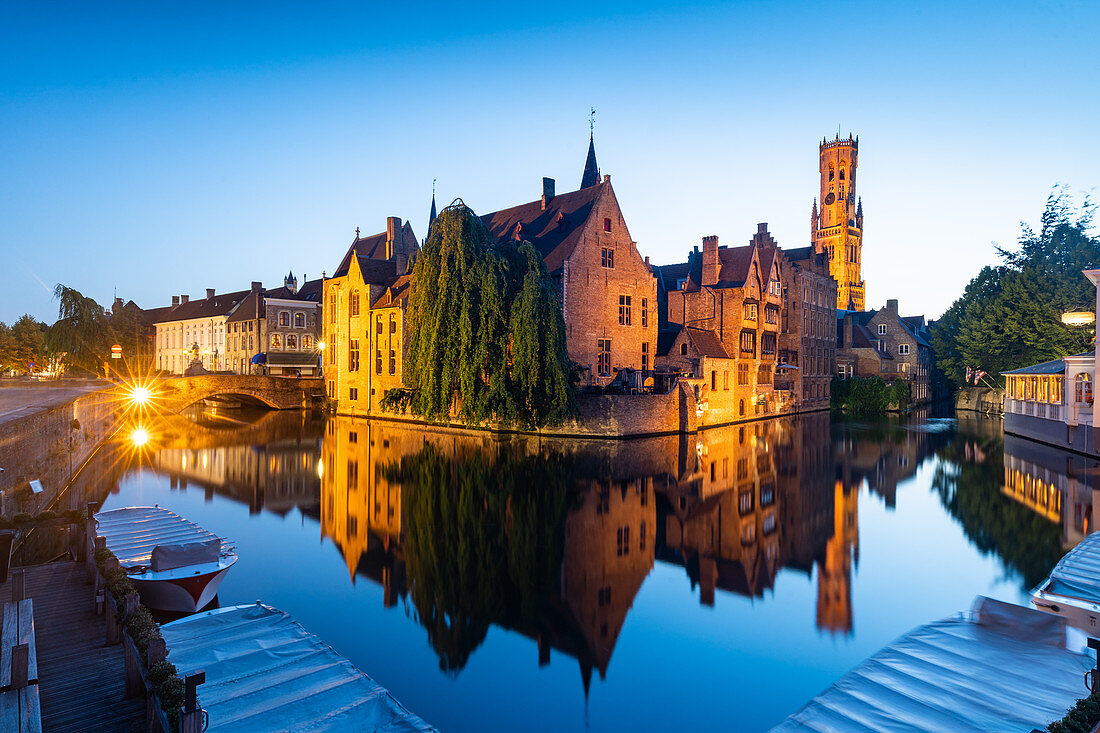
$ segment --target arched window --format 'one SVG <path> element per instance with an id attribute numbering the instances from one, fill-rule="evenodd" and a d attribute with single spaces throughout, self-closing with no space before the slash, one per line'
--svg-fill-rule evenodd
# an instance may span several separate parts
<path id="1" fill-rule="evenodd" d="M 839 178 L 841 181 L 845 180 L 845 170 L 842 166 L 839 171 Z"/>
<path id="2" fill-rule="evenodd" d="M 680 355 L 682 356 L 686 356 L 687 354 L 687 350 L 688 348 L 686 342 L 680 344 Z"/>
<path id="3" fill-rule="evenodd" d="M 830 163 L 829 170 L 829 179 L 828 179 L 830 182 L 834 180 L 835 174 L 834 168 Z"/>
<path id="4" fill-rule="evenodd" d="M 359 315 L 360 309 L 360 304 L 359 289 L 353 289 L 349 295 L 349 315 L 354 317 Z"/>
<path id="5" fill-rule="evenodd" d="M 740 416 L 744 416 L 745 414 L 745 404 L 743 399 L 742 398 L 739 402 L 739 412 Z"/>

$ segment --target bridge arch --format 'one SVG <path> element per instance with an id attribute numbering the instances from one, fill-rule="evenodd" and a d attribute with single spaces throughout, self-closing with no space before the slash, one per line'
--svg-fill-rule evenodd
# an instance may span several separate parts
<path id="1" fill-rule="evenodd" d="M 299 378 L 241 375 L 215 375 L 172 377 L 159 380 L 153 386 L 155 407 L 171 412 L 179 412 L 203 400 L 219 396 L 236 396 L 260 403 L 271 409 L 299 409 L 312 406 L 317 399 L 323 396 L 323 381 L 319 378 Z"/>

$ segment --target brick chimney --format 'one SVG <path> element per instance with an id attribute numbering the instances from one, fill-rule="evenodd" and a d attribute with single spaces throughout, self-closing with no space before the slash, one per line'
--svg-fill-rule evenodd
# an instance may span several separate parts
<path id="1" fill-rule="evenodd" d="M 187 304 L 189 301 L 189 295 L 183 293 L 180 297 L 181 305 L 183 304 Z"/>
<path id="2" fill-rule="evenodd" d="M 893 314 L 894 316 L 898 316 L 899 307 L 899 303 L 897 299 L 888 299 L 886 305 L 885 310 L 889 313 Z"/>
<path id="3" fill-rule="evenodd" d="M 718 283 L 719 275 L 718 237 L 714 235 L 703 237 L 703 244 L 701 286 L 712 286 Z"/>
<path id="4" fill-rule="evenodd" d="M 180 304 L 180 296 L 176 295 L 177 296 L 172 296 L 172 308 L 177 308 Z"/>
<path id="5" fill-rule="evenodd" d="M 124 305 L 123 299 L 115 296 L 113 307 L 113 309 L 121 309 Z"/>
<path id="6" fill-rule="evenodd" d="M 206 299 L 208 300 L 214 298 L 215 293 L 215 289 L 213 288 L 207 288 L 206 291 Z"/>
<path id="7" fill-rule="evenodd" d="M 553 178 L 543 177 L 542 210 L 546 210 L 555 195 L 555 181 Z"/>
<path id="8" fill-rule="evenodd" d="M 392 259 L 397 252 L 399 247 L 403 253 L 403 244 L 400 240 L 401 234 L 401 219 L 398 217 L 387 217 L 386 244 L 386 259 Z"/>
<path id="9" fill-rule="evenodd" d="M 262 288 L 262 282 L 258 281 L 252 281 L 250 290 L 254 293 L 258 293 Z"/>

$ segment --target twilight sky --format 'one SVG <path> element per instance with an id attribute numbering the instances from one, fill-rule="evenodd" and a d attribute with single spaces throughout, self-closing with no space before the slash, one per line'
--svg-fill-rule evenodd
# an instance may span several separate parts
<path id="1" fill-rule="evenodd" d="M 408 219 L 423 238 L 434 177 L 441 207 L 459 196 L 479 214 L 536 199 L 544 176 L 556 177 L 559 192 L 578 187 L 587 146 L 589 107 L 597 107 L 596 146 L 602 172 L 610 174 L 633 237 L 656 264 L 679 261 L 704 235 L 717 234 L 722 244 L 745 244 L 763 220 L 784 247 L 807 245 L 811 202 L 817 191 L 817 142 L 840 131 L 861 136 L 858 188 L 865 210 L 864 266 L 869 308 L 897 296 L 904 312 L 939 316 L 982 265 L 995 259 L 992 243 L 1014 244 L 1021 220 L 1036 222 L 1052 185 L 1062 182 L 1078 193 L 1100 185 L 1100 97 L 1098 90 L 1100 2 L 807 3 L 652 3 L 630 3 L 371 4 L 333 3 L 4 3 L 0 9 L 0 268 L 6 280 L 0 299 L 0 319 L 9 323 L 25 312 L 52 323 L 57 314 L 50 290 L 61 281 L 109 306 L 114 292 L 145 307 L 167 305 L 172 294 L 245 289 L 253 279 L 275 288 L 288 269 L 312 278 L 335 269 L 358 225 L 365 234 L 383 231 L 388 214 Z"/>

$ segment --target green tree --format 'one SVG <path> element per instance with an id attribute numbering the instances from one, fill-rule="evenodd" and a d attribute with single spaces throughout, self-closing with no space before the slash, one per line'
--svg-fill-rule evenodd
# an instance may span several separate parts
<path id="1" fill-rule="evenodd" d="M 574 408 L 569 363 L 566 353 L 564 322 L 542 258 L 529 243 L 497 244 L 481 220 L 459 201 L 446 208 L 437 218 L 413 269 L 414 286 L 409 309 L 409 345 L 403 380 L 409 392 L 390 391 L 383 404 L 389 409 L 407 403 L 414 412 L 430 420 L 445 421 L 454 411 L 463 419 L 476 424 L 492 419 L 534 427 L 561 420 Z"/>
<path id="2" fill-rule="evenodd" d="M 46 326 L 29 315 L 24 315 L 9 327 L 0 322 L 0 371 L 11 369 L 19 371 L 30 371 L 29 365 L 33 364 L 35 369 L 42 370 L 47 364 L 47 352 L 44 334 Z"/>
<path id="3" fill-rule="evenodd" d="M 1089 330 L 1061 324 L 1061 314 L 1067 310 L 1092 309 L 1096 292 L 1080 271 L 1100 266 L 1100 240 L 1089 235 L 1095 207 L 1087 200 L 1076 209 L 1065 187 L 1056 187 L 1048 198 L 1038 233 L 1023 223 L 1017 249 L 1010 251 L 998 248 L 1003 264 L 984 267 L 932 328 L 931 339 L 937 365 L 947 382 L 956 387 L 964 383 L 966 367 L 985 370 L 995 380 L 1002 372 L 1086 350 L 1091 340 Z"/>
<path id="4" fill-rule="evenodd" d="M 96 374 L 100 365 L 109 355 L 110 347 L 113 343 L 109 320 L 105 311 L 96 301 L 74 289 L 58 284 L 53 295 L 59 302 L 59 319 L 49 329 L 47 336 L 48 346 L 57 354 L 65 353 L 64 360 L 70 367 Z"/>

